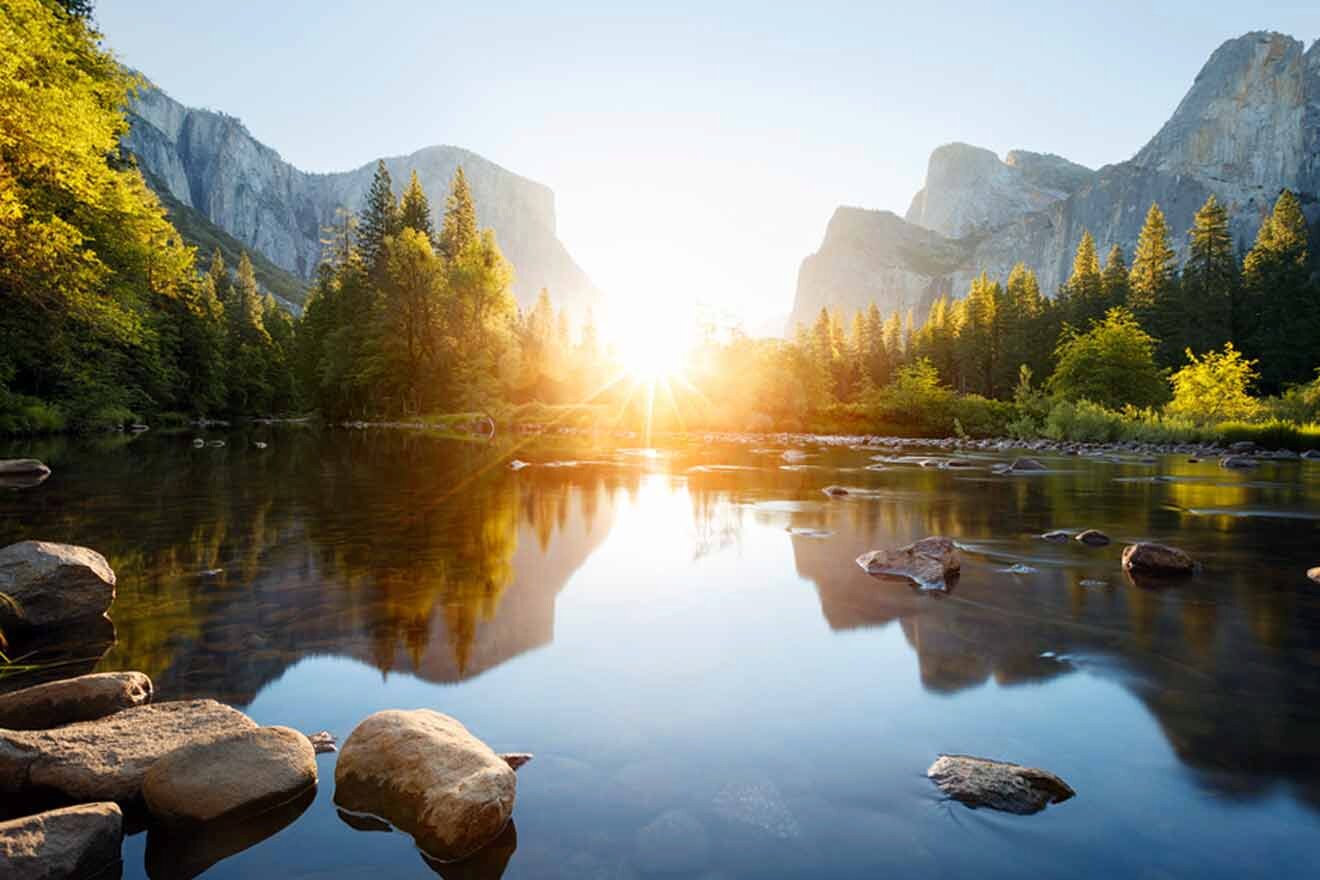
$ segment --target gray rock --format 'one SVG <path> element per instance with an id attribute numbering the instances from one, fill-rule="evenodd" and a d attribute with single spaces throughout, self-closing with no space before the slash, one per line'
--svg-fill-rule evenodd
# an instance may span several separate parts
<path id="1" fill-rule="evenodd" d="M 128 115 L 131 127 L 124 142 L 155 186 L 300 279 L 311 280 L 321 260 L 322 230 L 335 224 L 338 209 L 361 210 L 377 163 L 338 173 L 307 173 L 285 162 L 275 150 L 255 139 L 236 117 L 184 106 L 157 88 L 145 88 L 130 103 Z M 415 169 L 432 206 L 443 206 L 452 176 L 461 164 L 471 188 L 480 224 L 495 229 L 501 249 L 515 269 L 513 291 L 520 305 L 531 306 L 542 287 L 555 291 L 557 300 L 579 315 L 600 298 L 599 292 L 556 236 L 555 196 L 549 188 L 519 176 L 478 155 L 456 147 L 434 145 L 408 155 L 385 158 L 397 194 Z"/>
<path id="2" fill-rule="evenodd" d="M 241 712 L 209 699 L 154 704 L 127 709 L 99 720 L 82 722 L 46 731 L 0 731 L 0 793 L 18 794 L 35 789 L 51 790 L 76 801 L 112 801 L 124 804 L 138 799 L 146 772 L 162 757 L 183 746 L 213 743 L 232 734 L 256 728 L 255 723 Z"/>
<path id="3" fill-rule="evenodd" d="M 337 744 L 335 737 L 329 731 L 320 731 L 320 732 L 309 734 L 307 738 L 311 743 L 316 754 L 333 753 L 338 751 Z"/>
<path id="4" fill-rule="evenodd" d="M 1065 544 L 1072 540 L 1072 536 L 1069 532 L 1061 530 L 1054 530 L 1041 534 L 1041 539 L 1053 543 Z"/>
<path id="5" fill-rule="evenodd" d="M 1259 464 L 1255 459 L 1242 455 L 1230 455 L 1221 458 L 1219 463 L 1221 467 L 1228 469 L 1249 469 L 1254 468 Z"/>
<path id="6" fill-rule="evenodd" d="M 412 836 L 422 851 L 437 859 L 449 861 L 466 857 L 496 838 L 510 820 L 516 793 L 516 775 L 513 768 L 455 719 L 430 710 L 420 709 L 411 711 L 387 710 L 370 715 L 353 730 L 341 749 L 335 772 L 335 802 L 342 810 L 380 817 Z"/>
<path id="7" fill-rule="evenodd" d="M 36 476 L 45 477 L 51 473 L 50 468 L 40 461 L 35 459 L 0 459 L 0 477 L 15 477 Z"/>
<path id="8" fill-rule="evenodd" d="M 707 833 L 701 822 L 686 810 L 675 809 L 666 811 L 638 831 L 636 838 L 636 863 L 644 873 L 654 873 L 692 875 L 705 867 L 709 859 L 710 845 Z"/>
<path id="9" fill-rule="evenodd" d="M 317 769 L 314 746 L 303 733 L 284 727 L 264 727 L 240 731 L 218 740 L 194 743 L 171 751 L 152 765 L 143 779 L 142 794 L 153 819 L 172 825 L 195 824 L 246 819 L 293 800 L 317 784 Z"/>
<path id="10" fill-rule="evenodd" d="M 151 678 L 140 672 L 95 673 L 38 685 L 0 696 L 0 727 L 15 730 L 37 730 L 101 718 L 118 711 L 149 703 L 153 692 Z"/>
<path id="11" fill-rule="evenodd" d="M 1189 575 L 1195 571 L 1195 562 L 1184 550 L 1156 543 L 1143 542 L 1125 547 L 1122 556 L 1122 563 L 1124 570 L 1132 574 L 1158 577 L 1167 576 Z"/>
<path id="12" fill-rule="evenodd" d="M 1108 546 L 1112 540 L 1104 533 L 1094 529 L 1086 529 L 1075 536 L 1075 540 L 1092 547 Z"/>
<path id="13" fill-rule="evenodd" d="M 36 541 L 25 541 L 0 549 L 0 595 L 8 597 L 8 601 L 0 602 L 0 627 L 38 628 L 55 626 L 104 615 L 115 598 L 115 574 L 103 556 L 87 548 Z"/>
<path id="14" fill-rule="evenodd" d="M 1063 802 L 1075 796 L 1075 791 L 1059 777 L 1044 770 L 1010 763 L 963 755 L 942 755 L 927 769 L 927 776 L 949 797 L 971 807 L 983 807 L 1022 815 L 1035 814 L 1050 804 Z"/>
<path id="15" fill-rule="evenodd" d="M 120 862 L 123 833 L 123 815 L 115 803 L 90 803 L 46 812 L 0 823 L 0 875 L 7 880 L 78 880 L 95 877 L 109 871 Z"/>
<path id="16" fill-rule="evenodd" d="M 960 559 L 956 546 L 948 537 L 932 536 L 897 549 L 871 551 L 858 557 L 857 564 L 870 575 L 893 575 L 909 578 L 925 589 L 943 589 L 947 584 L 948 579 L 960 571 Z"/>
<path id="17" fill-rule="evenodd" d="M 1010 464 L 1009 469 L 1014 472 L 1034 472 L 1047 470 L 1046 466 L 1041 463 L 1037 460 L 1030 458 L 1017 458 Z"/>

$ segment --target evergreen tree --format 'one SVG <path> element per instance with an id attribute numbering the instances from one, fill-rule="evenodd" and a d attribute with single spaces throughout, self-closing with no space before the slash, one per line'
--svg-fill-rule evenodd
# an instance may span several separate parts
<path id="1" fill-rule="evenodd" d="M 1259 361 L 1262 389 L 1269 393 L 1277 393 L 1288 383 L 1305 381 L 1311 376 L 1319 358 L 1320 292 L 1308 278 L 1308 231 L 1299 201 L 1293 193 L 1285 189 L 1276 202 L 1272 214 L 1263 221 L 1254 245 L 1244 260 L 1244 300 L 1240 323 L 1245 335 L 1243 349 L 1248 357 Z"/>
<path id="2" fill-rule="evenodd" d="M 1171 245 L 1166 220 L 1158 204 L 1152 203 L 1139 235 L 1130 275 L 1129 307 L 1143 328 L 1157 340 L 1157 360 L 1165 365 L 1177 362 L 1182 350 L 1180 328 L 1184 325 L 1177 293 L 1177 258 Z"/>
<path id="3" fill-rule="evenodd" d="M 1112 308 L 1124 306 L 1128 303 L 1130 296 L 1130 272 L 1121 246 L 1115 242 L 1111 247 L 1107 255 L 1101 278 L 1101 283 L 1103 310 L 1101 314 L 1106 314 Z"/>
<path id="4" fill-rule="evenodd" d="M 1036 375 L 1047 375 L 1053 339 L 1045 339 L 1045 304 L 1035 273 L 1023 263 L 1017 263 L 1010 272 L 998 307 L 1000 348 L 995 369 L 995 387 L 997 395 L 1006 395 L 1012 390 L 1020 374 L 1021 367 L 1025 365 Z"/>
<path id="5" fill-rule="evenodd" d="M 1071 275 L 1065 286 L 1066 314 L 1069 321 L 1079 327 L 1085 327 L 1104 315 L 1104 294 L 1102 278 L 1095 241 L 1089 230 L 1085 230 L 1076 250 Z"/>
<path id="6" fill-rule="evenodd" d="M 968 295 L 961 305 L 963 318 L 959 330 L 958 355 L 960 378 L 959 388 L 965 392 L 994 397 L 997 390 L 995 384 L 1000 341 L 998 309 L 1002 294 L 999 284 L 990 280 L 987 274 L 983 273 L 973 280 Z"/>
<path id="7" fill-rule="evenodd" d="M 378 281 L 384 274 L 385 246 L 386 239 L 397 234 L 402 226 L 398 204 L 392 188 L 392 180 L 384 161 L 380 160 L 377 165 L 358 224 L 357 233 L 357 245 L 369 276 Z"/>
<path id="8" fill-rule="evenodd" d="M 1232 308 L 1239 282 L 1239 272 L 1231 237 L 1227 212 L 1212 194 L 1195 216 L 1193 228 L 1189 231 L 1190 249 L 1181 284 L 1186 344 L 1196 353 L 1218 348 L 1228 341 L 1232 332 Z"/>
<path id="9" fill-rule="evenodd" d="M 417 173 L 413 169 L 408 186 L 402 196 L 400 211 L 400 224 L 402 228 L 416 230 L 426 236 L 428 240 L 435 241 L 435 231 L 428 199 L 419 181 Z"/>
<path id="10" fill-rule="evenodd" d="M 439 239 L 439 251 L 448 260 L 454 260 L 470 245 L 478 240 L 478 229 L 475 208 L 463 169 L 460 165 L 454 174 L 446 201 L 446 207 Z"/>

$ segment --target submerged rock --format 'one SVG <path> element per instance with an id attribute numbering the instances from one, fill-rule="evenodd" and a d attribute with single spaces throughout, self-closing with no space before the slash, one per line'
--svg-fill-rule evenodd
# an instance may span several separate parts
<path id="1" fill-rule="evenodd" d="M 105 614 L 115 598 L 116 577 L 105 558 L 94 551 L 78 546 L 37 541 L 24 541 L 0 549 L 0 593 L 9 599 L 0 603 L 0 629 L 8 626 L 43 628 L 98 617 Z"/>
<path id="2" fill-rule="evenodd" d="M 212 822 L 202 826 L 153 823 L 148 830 L 144 858 L 148 878 L 168 878 L 172 880 L 189 880 L 202 875 L 215 864 L 262 842 L 278 833 L 298 819 L 316 799 L 315 788 L 309 788 L 304 793 L 285 803 L 250 817 Z M 240 871 L 240 876 L 253 876 Z"/>
<path id="3" fill-rule="evenodd" d="M 960 560 L 955 543 L 947 537 L 933 536 L 894 550 L 874 550 L 857 557 L 857 564 L 870 575 L 892 575 L 910 578 L 924 588 L 941 589 L 945 587 L 948 578 L 960 571 Z"/>
<path id="4" fill-rule="evenodd" d="M 246 819 L 293 800 L 317 784 L 317 769 L 314 746 L 304 734 L 286 727 L 263 727 L 239 732 L 218 740 L 190 744 L 170 752 L 152 765 L 143 779 L 142 794 L 152 817 L 167 824 L 182 825 Z"/>
<path id="5" fill-rule="evenodd" d="M 1104 533 L 1094 529 L 1086 529 L 1075 536 L 1075 540 L 1089 546 L 1096 547 L 1106 546 L 1111 543 L 1111 539 Z"/>
<path id="6" fill-rule="evenodd" d="M 516 792 L 516 775 L 510 766 L 455 719 L 432 710 L 420 709 L 411 711 L 388 710 L 372 714 L 354 729 L 341 749 L 335 772 L 335 804 L 346 811 L 376 815 L 411 835 L 423 852 L 447 862 L 468 856 L 496 838 L 511 818 Z"/>
<path id="7" fill-rule="evenodd" d="M 123 817 L 120 809 L 115 803 L 91 803 L 54 810 L 0 823 L 0 876 L 16 880 L 71 880 L 96 877 L 109 872 L 122 859 Z"/>
<path id="8" fill-rule="evenodd" d="M 184 746 L 213 743 L 232 734 L 257 728 L 255 722 L 242 713 L 210 699 L 160 703 L 127 709 L 104 718 L 42 731 L 0 731 L 0 793 L 18 794 L 35 788 L 53 791 L 75 801 L 113 801 L 124 803 L 136 800 L 141 793 L 143 780 L 150 768 L 164 756 Z"/>
<path id="9" fill-rule="evenodd" d="M 150 702 L 153 688 L 150 678 L 141 672 L 116 672 L 84 675 L 73 678 L 37 685 L 0 696 L 0 728 L 15 730 L 37 730 L 102 718 L 113 713 Z"/>
<path id="10" fill-rule="evenodd" d="M 48 476 L 51 472 L 50 468 L 40 461 L 35 459 L 0 459 L 0 477 L 29 477 L 33 476 L 44 477 Z"/>
<path id="11" fill-rule="evenodd" d="M 1013 472 L 1031 472 L 1047 470 L 1046 466 L 1041 463 L 1037 460 L 1030 458 L 1017 458 L 1009 466 L 1009 470 Z"/>
<path id="12" fill-rule="evenodd" d="M 1054 530 L 1041 534 L 1041 539 L 1049 542 L 1063 544 L 1069 542 L 1073 537 L 1069 532 L 1061 530 Z"/>
<path id="13" fill-rule="evenodd" d="M 334 735 L 327 731 L 321 731 L 307 736 L 313 747 L 316 754 L 331 753 L 337 752 L 337 745 Z"/>
<path id="14" fill-rule="evenodd" d="M 971 807 L 983 807 L 1023 815 L 1036 813 L 1053 803 L 1060 803 L 1075 796 L 1075 791 L 1059 777 L 1047 771 L 1006 762 L 961 755 L 942 755 L 927 769 L 927 776 L 949 797 Z"/>
<path id="15" fill-rule="evenodd" d="M 850 491 L 842 486 L 832 485 L 823 489 L 824 494 L 834 497 L 840 497 L 849 495 Z"/>
<path id="16" fill-rule="evenodd" d="M 1256 460 L 1252 458 L 1240 455 L 1230 455 L 1222 458 L 1219 463 L 1221 467 L 1228 469 L 1247 469 L 1254 468 L 1259 464 Z"/>
<path id="17" fill-rule="evenodd" d="M 708 863 L 710 847 L 708 835 L 702 823 L 692 813 L 674 808 L 663 813 L 637 832 L 636 841 L 637 866 L 646 873 L 679 874 L 691 876 L 699 872 Z"/>
<path id="18" fill-rule="evenodd" d="M 1145 542 L 1126 546 L 1121 557 L 1124 570 L 1132 574 L 1158 577 L 1188 575 L 1195 571 L 1195 562 L 1184 550 L 1165 545 Z"/>

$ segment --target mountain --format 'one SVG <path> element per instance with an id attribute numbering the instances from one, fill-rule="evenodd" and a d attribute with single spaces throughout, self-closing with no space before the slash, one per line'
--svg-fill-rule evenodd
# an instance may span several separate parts
<path id="1" fill-rule="evenodd" d="M 1182 256 L 1195 212 L 1212 193 L 1228 208 L 1233 234 L 1241 247 L 1250 247 L 1263 217 L 1284 187 L 1297 192 L 1312 223 L 1320 222 L 1320 41 L 1310 46 L 1283 34 L 1255 32 L 1228 41 L 1213 53 L 1166 124 L 1133 158 L 1093 171 L 1053 155 L 1013 150 L 1002 161 L 991 151 L 964 144 L 944 145 L 931 154 L 925 185 L 915 196 L 904 220 L 889 212 L 840 207 L 831 220 L 819 251 L 802 262 L 790 327 L 811 321 L 822 306 L 850 310 L 876 301 L 883 311 L 913 307 L 920 316 L 933 298 L 944 293 L 962 294 L 982 270 L 1002 280 L 1019 260 L 1036 270 L 1043 290 L 1052 295 L 1068 276 L 1074 251 L 1085 229 L 1093 232 L 1102 254 L 1117 242 L 1130 257 L 1150 203 L 1160 203 Z"/>
<path id="2" fill-rule="evenodd" d="M 333 223 L 340 208 L 360 210 L 377 164 L 374 160 L 352 171 L 324 174 L 304 172 L 283 160 L 275 150 L 255 139 L 238 119 L 222 113 L 186 107 L 155 86 L 140 91 L 129 108 L 130 129 L 124 141 L 153 187 L 167 201 L 190 210 L 192 220 L 203 219 L 299 280 L 310 281 L 320 260 L 322 230 Z M 514 294 L 521 305 L 531 305 L 542 286 L 549 289 L 556 302 L 578 313 L 599 300 L 599 292 L 557 238 L 554 194 L 548 187 L 515 174 L 471 152 L 453 146 L 431 146 L 408 155 L 384 158 L 399 193 L 415 169 L 435 211 L 441 211 L 453 172 L 462 165 L 472 190 L 480 223 L 495 230 L 499 245 L 515 269 Z"/>

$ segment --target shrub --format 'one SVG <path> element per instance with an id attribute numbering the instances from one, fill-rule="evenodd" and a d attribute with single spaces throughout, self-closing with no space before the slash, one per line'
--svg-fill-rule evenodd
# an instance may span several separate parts
<path id="1" fill-rule="evenodd" d="M 1110 310 L 1103 320 L 1084 333 L 1067 328 L 1056 350 L 1058 364 L 1049 381 L 1050 392 L 1067 400 L 1087 400 L 1104 407 L 1116 409 L 1125 405 L 1144 407 L 1162 404 L 1169 398 L 1169 385 L 1155 361 L 1156 341 L 1143 330 L 1130 312 L 1119 307 Z"/>
<path id="2" fill-rule="evenodd" d="M 1042 432 L 1048 439 L 1087 442 L 1109 442 L 1119 439 L 1123 432 L 1123 416 L 1087 400 L 1075 401 L 1061 400 L 1055 404 L 1046 418 Z"/>
<path id="3" fill-rule="evenodd" d="M 1250 420 L 1258 415 L 1262 408 L 1260 402 L 1250 396 L 1249 389 L 1259 377 L 1255 367 L 1256 361 L 1247 359 L 1228 342 L 1222 352 L 1210 351 L 1198 358 L 1190 349 L 1186 350 L 1187 364 L 1171 377 L 1174 392 L 1173 399 L 1166 408 L 1168 413 L 1203 423 L 1210 423 L 1228 420 Z"/>

